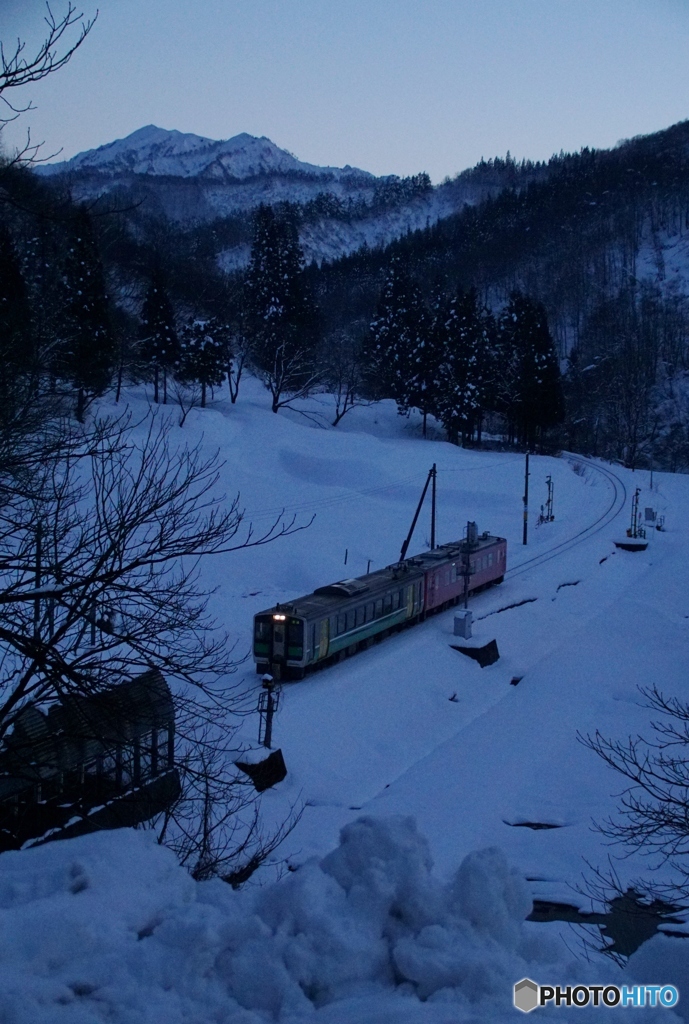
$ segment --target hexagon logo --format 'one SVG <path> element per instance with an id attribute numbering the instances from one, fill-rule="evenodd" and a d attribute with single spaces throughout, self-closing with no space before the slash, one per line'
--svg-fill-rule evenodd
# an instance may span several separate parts
<path id="1" fill-rule="evenodd" d="M 530 1012 L 538 1006 L 539 1002 L 539 986 L 530 979 L 524 978 L 515 984 L 513 1000 L 515 1007 L 526 1013 Z"/>

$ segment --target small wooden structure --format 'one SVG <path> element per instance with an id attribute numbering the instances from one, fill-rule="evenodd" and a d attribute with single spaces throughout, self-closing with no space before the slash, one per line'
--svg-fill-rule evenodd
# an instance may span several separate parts
<path id="1" fill-rule="evenodd" d="M 19 712 L 0 752 L 0 850 L 16 849 L 33 839 L 31 845 L 96 830 L 136 825 L 165 809 L 180 793 L 180 779 L 174 765 L 174 707 L 170 691 L 160 671 L 155 668 L 132 680 L 88 696 L 68 694 L 45 712 L 30 703 Z"/>

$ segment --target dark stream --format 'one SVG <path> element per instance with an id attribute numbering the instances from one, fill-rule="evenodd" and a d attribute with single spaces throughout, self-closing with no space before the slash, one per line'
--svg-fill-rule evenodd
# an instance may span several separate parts
<path id="1" fill-rule="evenodd" d="M 660 930 L 659 925 L 684 924 L 686 907 L 675 906 L 658 900 L 646 904 L 635 890 L 630 889 L 622 895 L 614 898 L 609 903 L 606 913 L 584 912 L 572 905 L 547 901 L 535 900 L 532 912 L 526 920 L 542 922 L 563 921 L 581 925 L 599 925 L 603 944 L 601 949 L 628 957 Z M 683 938 L 688 937 L 684 932 L 676 931 L 663 927 L 662 934 Z"/>

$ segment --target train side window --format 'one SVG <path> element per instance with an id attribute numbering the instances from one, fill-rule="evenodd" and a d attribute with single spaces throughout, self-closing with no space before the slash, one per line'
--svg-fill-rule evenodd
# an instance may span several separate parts
<path id="1" fill-rule="evenodd" d="M 374 602 L 369 602 L 366 606 L 365 622 L 371 622 L 374 617 Z"/>
<path id="2" fill-rule="evenodd" d="M 344 633 L 346 629 L 345 618 L 344 612 L 337 615 L 337 634 L 340 635 Z"/>
<path id="3" fill-rule="evenodd" d="M 397 610 L 400 605 L 400 601 L 399 592 L 395 592 L 392 596 L 392 610 Z"/>
<path id="4" fill-rule="evenodd" d="M 383 613 L 383 602 L 382 598 L 376 600 L 375 607 L 375 617 L 380 618 Z"/>
<path id="5" fill-rule="evenodd" d="M 451 583 L 455 583 L 457 579 L 457 573 L 456 564 L 453 563 L 452 567 L 451 568 Z"/>
<path id="6" fill-rule="evenodd" d="M 392 596 L 388 593 L 384 598 L 384 612 L 385 614 L 389 613 L 392 609 Z"/>
<path id="7" fill-rule="evenodd" d="M 356 625 L 359 626 L 364 624 L 365 618 L 365 606 L 362 605 L 356 609 Z"/>
<path id="8" fill-rule="evenodd" d="M 472 574 L 476 572 L 476 564 L 475 560 L 471 560 L 470 563 L 470 573 L 473 573 Z"/>
<path id="9" fill-rule="evenodd" d="M 315 622 L 311 629 L 311 655 L 315 657 L 317 645 L 317 639 L 316 641 L 317 633 L 317 628 Z"/>
<path id="10" fill-rule="evenodd" d="M 355 609 L 349 609 L 346 614 L 346 630 L 348 631 L 354 628 L 355 624 Z"/>
<path id="11" fill-rule="evenodd" d="M 491 551 L 488 556 L 488 564 L 490 568 L 493 564 L 493 554 Z"/>

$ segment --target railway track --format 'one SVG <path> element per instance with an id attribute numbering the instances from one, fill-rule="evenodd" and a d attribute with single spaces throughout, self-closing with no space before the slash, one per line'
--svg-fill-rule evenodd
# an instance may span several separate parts
<path id="1" fill-rule="evenodd" d="M 513 578 L 541 565 L 576 546 L 607 527 L 624 510 L 627 500 L 627 490 L 623 480 L 609 468 L 600 465 L 585 457 L 567 453 L 566 457 L 569 461 L 586 467 L 598 473 L 607 481 L 611 488 L 611 499 L 609 505 L 596 520 L 569 538 L 534 556 L 521 561 L 505 572 L 505 578 Z"/>

